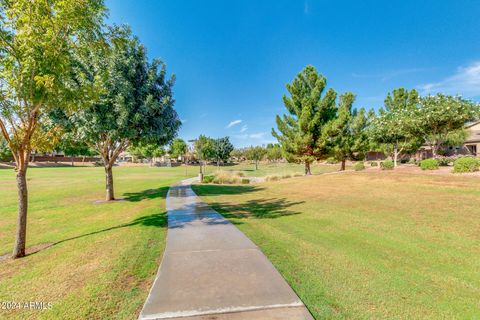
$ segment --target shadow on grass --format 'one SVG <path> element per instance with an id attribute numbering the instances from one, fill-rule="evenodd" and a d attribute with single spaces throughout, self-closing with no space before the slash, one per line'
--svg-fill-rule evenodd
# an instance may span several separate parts
<path id="1" fill-rule="evenodd" d="M 262 219 L 273 219 L 281 217 L 300 214 L 300 212 L 294 211 L 288 208 L 304 203 L 301 201 L 294 202 L 283 198 L 274 198 L 266 199 L 255 199 L 249 200 L 239 203 L 234 203 L 214 201 L 209 204 L 213 209 L 221 213 L 226 219 L 233 219 L 232 223 L 237 224 L 242 223 L 235 219 L 253 218 Z M 257 186 L 247 186 L 209 185 L 196 185 L 192 187 L 197 195 L 202 196 L 236 195 L 255 192 L 265 189 Z"/>
<path id="2" fill-rule="evenodd" d="M 130 222 L 95 231 L 88 233 L 65 239 L 56 242 L 43 245 L 39 246 L 38 250 L 30 250 L 26 256 L 32 255 L 41 251 L 63 243 L 70 241 L 79 239 L 98 234 L 122 228 L 135 226 L 139 225 L 142 226 L 162 228 L 167 228 L 167 216 L 165 211 L 161 213 L 153 214 L 137 218 Z"/>
<path id="3" fill-rule="evenodd" d="M 169 188 L 168 186 L 167 186 L 155 189 L 148 189 L 140 192 L 128 193 L 124 193 L 123 196 L 125 196 L 125 200 L 127 201 L 134 202 L 138 202 L 147 199 L 151 199 L 160 198 L 165 199 L 167 195 Z"/>

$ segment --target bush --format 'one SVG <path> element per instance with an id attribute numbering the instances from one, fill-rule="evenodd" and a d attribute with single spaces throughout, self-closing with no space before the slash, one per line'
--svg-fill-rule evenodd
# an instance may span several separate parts
<path id="1" fill-rule="evenodd" d="M 384 170 L 393 170 L 394 168 L 394 162 L 391 160 L 386 160 L 380 163 L 380 165 L 381 169 Z"/>
<path id="2" fill-rule="evenodd" d="M 353 167 L 355 171 L 360 171 L 365 169 L 365 166 L 363 162 L 357 162 Z"/>
<path id="3" fill-rule="evenodd" d="M 203 179 L 203 183 L 212 183 L 215 177 L 212 175 L 206 175 L 208 176 L 204 176 Z"/>
<path id="4" fill-rule="evenodd" d="M 250 182 L 250 180 L 246 178 L 242 178 L 241 181 L 242 184 L 249 184 Z"/>
<path id="5" fill-rule="evenodd" d="M 214 180 L 213 178 L 213 183 L 218 184 L 236 184 L 241 183 L 241 177 L 231 172 L 227 171 L 218 171 L 215 175 Z"/>
<path id="6" fill-rule="evenodd" d="M 453 172 L 458 173 L 471 172 L 478 171 L 480 164 L 478 159 L 471 157 L 462 157 L 455 160 L 454 164 L 454 168 Z"/>
<path id="7" fill-rule="evenodd" d="M 370 166 L 373 167 L 377 167 L 378 166 L 378 162 L 375 161 L 371 161 L 373 162 L 370 162 Z"/>
<path id="8" fill-rule="evenodd" d="M 336 164 L 338 163 L 337 159 L 334 158 L 334 157 L 330 157 L 326 159 L 326 163 L 329 164 Z"/>
<path id="9" fill-rule="evenodd" d="M 450 163 L 454 161 L 451 158 L 447 157 L 438 157 L 436 158 L 435 158 L 439 166 L 449 166 Z"/>
<path id="10" fill-rule="evenodd" d="M 265 180 L 268 181 L 278 181 L 280 178 L 280 176 L 276 175 L 270 175 L 266 177 Z"/>
<path id="11" fill-rule="evenodd" d="M 439 162 L 435 159 L 427 159 L 420 161 L 420 166 L 422 170 L 437 170 L 439 167 Z"/>
<path id="12" fill-rule="evenodd" d="M 418 161 L 414 158 L 410 158 L 408 162 L 408 164 L 414 164 L 414 165 L 418 164 Z"/>
<path id="13" fill-rule="evenodd" d="M 292 176 L 292 174 L 284 174 L 283 176 L 282 174 L 282 179 L 291 178 Z"/>

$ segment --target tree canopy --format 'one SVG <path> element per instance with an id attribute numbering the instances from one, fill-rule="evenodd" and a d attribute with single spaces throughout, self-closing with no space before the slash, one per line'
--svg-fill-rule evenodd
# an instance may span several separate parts
<path id="1" fill-rule="evenodd" d="M 180 121 L 174 108 L 174 101 L 172 91 L 175 76 L 167 77 L 165 65 L 158 59 L 148 62 L 146 50 L 137 38 L 133 36 L 127 27 L 111 27 L 106 35 L 104 46 L 83 51 L 78 57 L 78 63 L 81 68 L 78 78 L 91 83 L 97 90 L 98 97 L 91 106 L 76 113 L 68 118 L 66 127 L 73 131 L 76 137 L 84 141 L 98 152 L 102 158 L 105 166 L 107 185 L 107 200 L 114 200 L 113 187 L 112 167 L 119 154 L 132 145 L 155 145 L 159 146 L 167 144 L 173 139 L 180 125 Z"/>
<path id="2" fill-rule="evenodd" d="M 71 75 L 73 71 L 73 57 L 76 51 L 95 42 L 102 27 L 105 10 L 102 0 L 86 0 L 70 1 L 58 0 L 42 1 L 20 0 L 13 1 L 0 0 L 0 77 L 2 81 L 0 92 L 0 131 L 7 143 L 15 160 L 17 173 L 17 183 L 19 202 L 17 235 L 13 257 L 17 258 L 25 255 L 26 228 L 28 201 L 26 174 L 31 151 L 35 146 L 32 139 L 43 121 L 47 112 L 52 108 L 61 108 L 66 111 L 74 110 L 89 101 L 89 91 L 86 86 L 82 92 L 73 86 Z"/>
<path id="3" fill-rule="evenodd" d="M 409 91 L 403 88 L 399 88 L 388 94 L 384 102 L 384 107 L 379 110 L 379 115 L 373 120 L 372 127 L 370 132 L 372 139 L 378 143 L 389 145 L 393 151 L 394 166 L 397 166 L 398 155 L 404 152 L 415 152 L 423 143 L 422 138 L 419 132 L 419 121 L 422 121 L 417 117 L 419 110 L 419 106 L 420 98 L 417 91 L 413 89 Z"/>
<path id="4" fill-rule="evenodd" d="M 311 174 L 310 163 L 327 155 L 325 133 L 325 129 L 330 121 L 335 118 L 336 112 L 336 92 L 332 89 L 326 90 L 327 81 L 325 77 L 318 73 L 314 66 L 306 66 L 295 78 L 291 84 L 286 84 L 290 97 L 284 96 L 283 101 L 288 113 L 281 117 L 277 115 L 276 120 L 278 132 L 272 128 L 272 134 L 279 142 L 288 162 L 301 162 L 305 164 L 305 174 Z"/>
<path id="5" fill-rule="evenodd" d="M 251 146 L 245 150 L 245 155 L 248 160 L 251 160 L 255 162 L 255 170 L 258 170 L 258 162 L 263 159 L 267 152 L 266 148 L 262 146 Z"/>
<path id="6" fill-rule="evenodd" d="M 186 143 L 183 139 L 177 138 L 175 139 L 174 139 L 170 145 L 169 150 L 169 154 L 171 158 L 179 158 L 180 156 L 184 156 L 187 152 L 188 151 L 188 147 Z"/>
<path id="7" fill-rule="evenodd" d="M 230 157 L 231 152 L 235 149 L 234 148 L 229 139 L 229 137 L 224 137 L 222 138 L 214 139 L 213 142 L 213 157 L 217 162 L 217 166 L 218 166 L 220 162 L 226 162 Z"/>
<path id="8" fill-rule="evenodd" d="M 366 130 L 368 126 L 368 120 L 366 111 L 362 108 L 358 110 L 352 107 L 355 97 L 352 93 L 346 93 L 340 96 L 337 117 L 331 121 L 328 130 L 328 134 L 330 138 L 329 143 L 331 147 L 331 152 L 336 159 L 342 163 L 341 170 L 345 170 L 345 164 L 346 160 L 354 160 L 363 158 L 364 154 L 368 151 L 369 143 L 368 135 Z"/>

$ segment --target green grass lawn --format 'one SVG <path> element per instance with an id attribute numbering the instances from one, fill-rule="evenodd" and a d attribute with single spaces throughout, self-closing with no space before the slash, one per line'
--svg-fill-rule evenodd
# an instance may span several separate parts
<path id="1" fill-rule="evenodd" d="M 389 172 L 372 171 L 332 175 L 294 178 L 250 186 L 194 185 L 196 192 L 234 223 L 261 248 L 299 295 L 317 319 L 480 319 L 480 179 L 474 177 L 440 176 Z"/>
<path id="2" fill-rule="evenodd" d="M 255 170 L 255 164 L 249 161 L 245 161 L 239 164 L 216 167 L 218 166 L 207 166 L 206 174 L 211 174 L 218 170 L 233 171 L 243 172 L 244 175 L 250 177 L 262 177 L 270 175 L 280 175 L 300 173 L 304 173 L 304 164 L 282 163 L 259 163 L 258 170 Z M 319 174 L 329 172 L 338 171 L 340 167 L 340 164 L 329 165 L 325 164 L 312 164 L 312 174 Z M 195 167 L 189 167 L 190 171 Z"/>
<path id="3" fill-rule="evenodd" d="M 51 302 L 54 307 L 49 311 L 20 311 L 8 312 L 0 309 L 0 318 L 37 319 L 131 319 L 136 317 L 143 304 L 159 264 L 164 246 L 166 231 L 165 198 L 169 185 L 185 177 L 185 171 L 180 168 L 117 167 L 114 170 L 116 197 L 126 201 L 111 203 L 94 203 L 104 199 L 104 168 L 84 167 L 64 168 L 30 168 L 28 174 L 30 203 L 27 232 L 27 248 L 43 244 L 52 246 L 21 259 L 0 262 L 0 301 L 24 302 L 28 301 Z M 0 169 L 0 255 L 12 252 L 16 219 L 16 190 L 13 169 Z"/>

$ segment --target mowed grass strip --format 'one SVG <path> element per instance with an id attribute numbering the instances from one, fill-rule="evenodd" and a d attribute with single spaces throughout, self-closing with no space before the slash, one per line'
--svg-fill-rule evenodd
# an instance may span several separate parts
<path id="1" fill-rule="evenodd" d="M 185 177 L 182 168 L 114 167 L 116 196 L 125 200 L 112 203 L 95 203 L 104 199 L 104 168 L 81 167 L 65 168 L 31 168 L 28 173 L 30 201 L 27 234 L 27 247 L 46 246 L 50 247 L 21 259 L 0 262 L 0 301 L 30 302 L 52 302 L 52 310 L 40 311 L 28 310 L 0 311 L 0 318 L 36 319 L 135 319 L 144 302 L 160 261 L 165 244 L 166 228 L 165 199 L 169 185 Z M 13 170 L 3 168 L 0 172 L 0 255 L 10 253 L 13 247 L 16 217 L 16 190 Z"/>
<path id="2" fill-rule="evenodd" d="M 480 179 L 473 177 L 414 175 L 391 172 L 372 171 L 319 176 L 294 178 L 252 186 L 195 185 L 194 190 L 206 201 L 232 221 L 261 248 L 299 295 L 317 319 L 479 319 L 480 312 Z"/>

